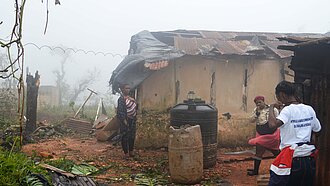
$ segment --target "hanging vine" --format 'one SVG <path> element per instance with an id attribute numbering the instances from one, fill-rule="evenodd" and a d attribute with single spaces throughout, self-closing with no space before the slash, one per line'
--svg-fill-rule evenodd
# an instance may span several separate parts
<path id="1" fill-rule="evenodd" d="M 22 141 L 24 111 L 25 95 L 24 74 L 24 46 L 22 42 L 23 30 L 23 19 L 24 11 L 26 0 L 14 0 L 15 4 L 15 21 L 11 32 L 9 41 L 4 41 L 0 40 L 0 47 L 5 48 L 8 58 L 9 64 L 2 69 L 0 69 L 1 74 L 5 73 L 7 75 L 0 75 L 0 79 L 15 78 L 18 82 L 17 86 L 18 96 L 18 105 L 17 110 L 19 118 L 20 128 L 20 142 L 22 146 Z M 48 12 L 49 14 L 48 5 L 48 0 L 47 1 L 47 19 L 44 33 L 46 32 L 48 21 Z M 55 0 L 55 5 L 60 4 L 59 0 Z M 0 25 L 4 22 L 0 22 Z"/>

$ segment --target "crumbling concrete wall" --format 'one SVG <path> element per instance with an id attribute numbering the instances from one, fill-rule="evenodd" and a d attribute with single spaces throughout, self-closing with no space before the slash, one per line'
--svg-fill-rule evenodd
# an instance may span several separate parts
<path id="1" fill-rule="evenodd" d="M 215 58 L 207 58 L 199 56 L 187 56 L 170 63 L 166 68 L 156 71 L 150 76 L 139 86 L 138 91 L 137 98 L 140 110 L 156 110 L 160 111 L 168 109 L 177 104 L 182 102 L 187 99 L 187 93 L 191 90 L 195 91 L 196 96 L 217 107 L 220 115 L 225 112 L 236 113 L 249 113 L 254 109 L 255 105 L 253 100 L 256 95 L 262 95 L 266 97 L 266 102 L 270 103 L 275 101 L 274 89 L 277 83 L 283 79 L 288 77 L 283 74 L 285 66 L 284 62 L 277 59 L 254 58 L 245 56 L 238 56 L 225 59 Z"/>

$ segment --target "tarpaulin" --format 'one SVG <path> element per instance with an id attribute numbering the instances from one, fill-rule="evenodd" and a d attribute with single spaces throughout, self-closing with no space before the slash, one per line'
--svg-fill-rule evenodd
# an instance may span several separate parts
<path id="1" fill-rule="evenodd" d="M 161 42 L 154 37 L 149 31 L 142 31 L 132 37 L 130 43 L 130 48 L 129 53 L 117 67 L 113 72 L 109 83 L 112 88 L 113 93 L 119 92 L 119 88 L 120 84 L 129 84 L 132 89 L 136 88 L 136 87 L 155 71 L 155 68 L 147 68 L 153 63 L 159 63 L 164 64 L 163 60 L 164 61 L 170 62 L 175 59 L 183 56 L 185 54 L 183 52 L 178 50 L 173 47 Z M 165 67 L 168 65 L 162 65 Z M 156 70 L 160 70 L 157 67 Z"/>

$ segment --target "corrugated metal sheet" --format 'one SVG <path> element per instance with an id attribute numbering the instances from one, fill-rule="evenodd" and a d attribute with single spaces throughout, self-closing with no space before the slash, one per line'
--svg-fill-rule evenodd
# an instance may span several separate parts
<path id="1" fill-rule="evenodd" d="M 217 48 L 220 52 L 221 54 L 226 55 L 230 55 L 234 54 L 243 55 L 245 53 L 245 49 L 242 48 L 242 46 L 239 46 L 238 42 L 234 41 L 230 42 L 226 41 L 217 40 Z"/>
<path id="2" fill-rule="evenodd" d="M 73 118 L 68 118 L 63 122 L 65 126 L 78 134 L 90 134 L 92 130 L 92 126 L 93 124 L 91 122 L 79 119 Z"/>
<path id="3" fill-rule="evenodd" d="M 298 47 L 307 46 L 316 45 L 316 46 L 320 44 L 325 44 L 329 45 L 330 43 L 330 37 L 326 37 L 324 38 L 320 38 L 313 40 L 297 44 L 297 45 L 294 46 Z"/>
<path id="4" fill-rule="evenodd" d="M 212 39 L 193 38 L 188 38 L 176 37 L 174 38 L 174 42 L 175 46 L 174 47 L 180 50 L 186 52 L 184 53 L 192 55 L 196 55 L 200 54 L 203 49 L 211 49 L 216 45 L 216 41 Z"/>
<path id="5" fill-rule="evenodd" d="M 98 184 L 94 182 L 91 178 L 84 176 L 76 175 L 65 171 L 47 164 L 40 164 L 40 166 L 46 168 L 49 172 L 51 176 L 52 180 L 52 185 L 61 186 L 97 186 Z"/>
<path id="6" fill-rule="evenodd" d="M 221 36 L 223 38 L 226 40 L 230 40 L 235 38 L 237 35 L 237 33 L 235 32 L 218 32 Z"/>
<path id="7" fill-rule="evenodd" d="M 283 50 L 276 48 L 280 45 L 288 44 L 284 41 L 280 41 L 276 38 L 283 37 L 296 36 L 314 38 L 319 38 L 325 36 L 321 34 L 295 34 L 273 33 L 251 32 L 231 32 L 209 31 L 199 31 L 179 30 L 176 31 L 162 32 L 154 32 L 152 33 L 156 38 L 165 43 L 185 52 L 186 54 L 193 55 L 205 55 L 218 52 L 218 54 L 223 55 L 259 55 L 260 53 L 265 54 L 264 51 L 271 51 L 280 58 L 286 58 L 291 56 L 292 52 Z M 254 41 L 265 44 L 264 46 L 260 45 L 256 45 Z M 171 37 L 174 39 L 174 43 L 172 42 Z"/>
<path id="8" fill-rule="evenodd" d="M 281 45 L 292 45 L 287 42 L 281 41 L 268 41 L 262 40 L 263 43 L 271 50 L 281 58 L 285 58 L 290 57 L 293 55 L 293 52 L 286 50 L 277 49 L 278 46 Z"/>
<path id="9" fill-rule="evenodd" d="M 52 179 L 52 181 L 53 185 L 62 186 L 68 185 L 73 186 L 97 186 L 98 184 L 94 182 L 91 178 L 84 176 L 77 176 L 73 178 L 67 177 L 56 172 L 50 172 Z"/>
<path id="10" fill-rule="evenodd" d="M 236 54 L 243 55 L 243 54 L 247 54 L 247 47 L 250 46 L 251 46 L 249 41 L 245 40 L 240 40 L 242 41 L 227 41 L 227 42 L 234 47 L 237 52 Z"/>
<path id="11" fill-rule="evenodd" d="M 200 34 L 204 37 L 202 38 L 217 39 L 224 40 L 226 39 L 223 35 L 218 32 L 210 31 L 200 31 Z"/>
<path id="12" fill-rule="evenodd" d="M 230 41 L 232 40 L 227 41 L 216 39 L 211 39 L 193 38 L 189 38 L 175 37 L 174 40 L 175 45 L 174 47 L 185 52 L 186 54 L 193 55 L 202 55 L 206 54 L 210 52 L 218 51 L 219 54 L 226 55 L 251 55 L 247 52 L 252 51 L 258 47 L 251 44 L 251 42 L 246 40 L 236 41 Z"/>

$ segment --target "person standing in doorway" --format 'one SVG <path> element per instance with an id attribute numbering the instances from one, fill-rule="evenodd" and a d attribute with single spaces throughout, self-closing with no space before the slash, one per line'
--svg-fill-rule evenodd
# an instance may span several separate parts
<path id="1" fill-rule="evenodd" d="M 281 152 L 275 159 L 270 168 L 270 175 L 269 186 L 284 186 L 288 185 L 303 186 L 312 186 L 314 181 L 315 173 L 315 156 L 317 151 L 315 147 L 311 142 L 312 134 L 314 132 L 318 132 L 322 129 L 320 123 L 313 108 L 300 102 L 295 95 L 296 90 L 294 84 L 286 81 L 282 81 L 275 87 L 275 92 L 278 102 L 270 106 L 269 125 L 274 128 L 280 128 L 280 139 L 281 137 L 280 148 Z M 278 108 L 283 107 L 280 113 L 277 117 L 272 110 L 274 107 Z"/>
<path id="2" fill-rule="evenodd" d="M 124 151 L 124 158 L 127 159 L 134 156 L 134 146 L 136 131 L 136 123 L 137 105 L 135 99 L 129 96 L 130 91 L 130 87 L 128 84 L 124 84 L 120 86 L 121 94 L 121 95 L 118 99 L 117 112 L 117 116 L 120 121 L 120 132 L 122 136 L 121 142 L 123 153 Z"/>
<path id="3" fill-rule="evenodd" d="M 248 142 L 251 146 L 252 145 L 256 146 L 256 153 L 254 159 L 254 168 L 252 169 L 248 169 L 246 173 L 250 176 L 258 175 L 259 173 L 259 169 L 263 155 L 266 151 L 267 150 L 271 152 L 276 156 L 279 152 L 280 134 L 278 129 L 274 129 L 269 127 L 268 120 L 270 108 L 270 106 L 265 103 L 265 99 L 264 96 L 256 96 L 254 100 L 256 107 L 253 112 L 251 116 L 251 122 L 255 122 L 256 124 L 256 137 L 249 140 Z M 276 108 L 272 108 L 274 109 L 274 114 L 278 116 L 278 111 Z"/>

